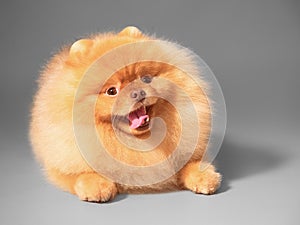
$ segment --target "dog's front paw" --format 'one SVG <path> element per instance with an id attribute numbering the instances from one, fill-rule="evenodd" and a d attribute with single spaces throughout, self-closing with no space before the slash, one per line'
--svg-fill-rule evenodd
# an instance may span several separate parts
<path id="1" fill-rule="evenodd" d="M 221 182 L 221 178 L 222 178 L 221 174 L 217 173 L 212 165 L 208 165 L 205 170 L 200 170 L 199 165 L 198 163 L 191 163 L 185 167 L 181 173 L 180 180 L 182 185 L 184 189 L 187 189 L 192 191 L 198 194 L 205 194 L 207 195 L 215 193 L 218 188 L 219 188 Z"/>
<path id="2" fill-rule="evenodd" d="M 212 171 L 202 171 L 204 172 L 199 172 L 199 174 L 194 176 L 189 177 L 186 184 L 186 187 L 192 191 L 199 194 L 205 194 L 207 195 L 215 193 L 218 188 L 219 188 L 221 180 L 221 176 L 219 173 Z"/>
<path id="3" fill-rule="evenodd" d="M 80 199 L 85 201 L 96 202 L 106 202 L 113 199 L 116 196 L 117 192 L 117 188 L 115 184 L 113 182 L 109 181 L 98 174 L 94 173 L 90 173 L 86 174 L 83 174 L 78 177 L 74 188 L 75 192 Z"/>

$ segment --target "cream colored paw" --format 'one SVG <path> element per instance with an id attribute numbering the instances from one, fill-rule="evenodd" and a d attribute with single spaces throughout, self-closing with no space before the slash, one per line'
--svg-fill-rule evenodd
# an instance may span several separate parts
<path id="1" fill-rule="evenodd" d="M 116 185 L 112 182 L 104 178 L 97 174 L 91 173 L 93 174 L 83 174 L 78 177 L 76 182 L 75 185 L 74 189 L 77 195 L 80 199 L 84 201 L 95 202 L 106 202 L 113 199 L 116 195 L 117 193 L 117 189 Z"/>
<path id="2" fill-rule="evenodd" d="M 219 188 L 221 181 L 221 175 L 215 171 L 215 167 L 213 165 L 203 162 L 202 163 L 202 168 L 206 168 L 204 170 L 200 170 L 200 162 L 198 161 L 188 163 L 180 172 L 179 175 L 179 184 L 183 189 L 187 189 L 200 194 L 213 194 Z"/>
<path id="3" fill-rule="evenodd" d="M 194 174 L 186 179 L 185 186 L 188 189 L 198 194 L 205 194 L 207 195 L 215 193 L 218 188 L 219 188 L 221 181 L 221 175 L 218 173 L 214 171 L 208 170 L 210 171 L 197 172 L 199 173 Z"/>

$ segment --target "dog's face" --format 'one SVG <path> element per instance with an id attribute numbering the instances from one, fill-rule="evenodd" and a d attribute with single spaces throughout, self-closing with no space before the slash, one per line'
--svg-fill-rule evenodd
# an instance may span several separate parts
<path id="1" fill-rule="evenodd" d="M 148 134 L 151 129 L 153 118 L 158 117 L 163 119 L 165 123 L 171 129 L 176 125 L 176 121 L 180 120 L 177 109 L 182 107 L 186 101 L 184 102 L 182 96 L 176 91 L 179 89 L 183 90 L 185 95 L 197 102 L 207 104 L 202 91 L 193 80 L 184 70 L 195 74 L 193 61 L 184 50 L 177 48 L 172 45 L 150 44 L 138 49 L 134 49 L 137 58 L 145 54 L 152 54 L 152 56 L 158 56 L 160 60 L 148 61 L 138 61 L 132 64 L 125 64 L 124 67 L 115 72 L 106 80 L 98 83 L 99 74 L 94 74 L 91 83 L 82 89 L 86 96 L 90 94 L 97 95 L 96 108 L 95 106 L 94 113 L 96 125 L 102 126 L 109 125 L 123 132 L 133 134 L 136 136 Z M 103 37 L 99 37 L 92 39 L 83 39 L 76 42 L 71 46 L 69 61 L 67 62 L 76 78 L 75 82 L 79 82 L 88 68 L 97 60 L 102 56 L 120 46 L 124 46 L 136 43 L 142 43 L 152 38 L 144 35 L 137 30 L 131 28 L 125 30 L 118 34 L 109 34 Z M 103 66 L 113 67 L 114 61 L 114 57 Z M 129 53 L 124 51 L 121 55 L 125 60 Z M 198 106 L 197 109 L 202 110 Z M 79 86 L 75 84 L 74 87 Z"/>
<path id="2" fill-rule="evenodd" d="M 176 99 L 176 93 L 168 81 L 168 75 L 173 74 L 175 78 L 176 69 L 169 65 L 163 63 L 147 62 L 142 63 L 137 63 L 126 67 L 117 72 L 110 78 L 106 81 L 99 93 L 95 111 L 96 121 L 100 124 L 111 124 L 115 128 L 123 132 L 132 134 L 137 137 L 141 137 L 146 134 L 151 130 L 153 118 L 157 116 L 160 117 L 162 113 L 169 114 L 170 118 L 172 118 L 176 112 L 172 106 L 166 102 L 170 98 Z"/>

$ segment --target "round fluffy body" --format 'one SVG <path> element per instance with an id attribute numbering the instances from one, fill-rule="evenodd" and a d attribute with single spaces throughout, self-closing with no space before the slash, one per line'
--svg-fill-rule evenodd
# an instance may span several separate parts
<path id="1" fill-rule="evenodd" d="M 104 145 L 114 157 L 127 163 L 142 166 L 148 165 L 166 159 L 173 151 L 180 137 L 180 116 L 172 106 L 165 101 L 157 99 L 152 99 L 150 117 L 160 116 L 166 122 L 168 132 L 162 144 L 152 151 L 145 153 L 134 151 L 121 144 L 114 135 L 111 119 L 112 108 L 115 99 L 106 95 L 105 91 L 112 86 L 117 86 L 120 90 L 131 82 L 146 74 L 156 77 L 166 78 L 188 93 L 193 102 L 199 118 L 197 126 L 201 128 L 194 153 L 187 164 L 175 174 L 165 181 L 144 186 L 134 186 L 117 183 L 102 175 L 95 172 L 93 168 L 87 163 L 77 146 L 73 128 L 74 122 L 72 117 L 75 95 L 80 82 L 86 71 L 97 59 L 113 49 L 123 45 L 158 39 L 153 36 L 143 34 L 136 27 L 128 27 L 119 33 L 111 33 L 97 34 L 77 41 L 70 46 L 63 47 L 47 64 L 41 74 L 37 93 L 34 98 L 30 128 L 30 137 L 35 155 L 43 167 L 46 175 L 51 182 L 62 189 L 78 195 L 82 200 L 97 201 L 107 201 L 112 198 L 118 193 L 138 193 L 164 191 L 183 189 L 189 189 L 197 193 L 212 194 L 219 186 L 221 177 L 210 164 L 205 172 L 199 172 L 199 164 L 205 152 L 210 134 L 211 122 L 210 102 L 207 96 L 208 89 L 206 83 L 201 80 L 201 88 L 183 70 L 198 77 L 198 72 L 193 59 L 186 50 L 178 48 L 170 42 L 167 56 L 164 62 L 141 62 L 126 66 L 115 73 L 106 82 L 102 90 L 96 90 L 97 84 L 84 86 L 86 95 L 82 104 L 82 119 L 84 124 L 85 116 L 85 104 L 89 104 L 89 97 L 97 97 L 95 109 L 95 120 L 98 134 Z M 139 138 L 143 138 L 151 130 L 139 131 L 132 131 Z M 176 94 L 163 85 L 158 91 L 166 91 L 176 99 Z M 118 176 L 129 176 L 125 173 L 118 172 Z M 153 171 L 153 173 L 164 173 L 164 171 Z M 180 107 L 180 98 L 178 98 L 178 106 Z M 154 50 L 152 54 L 158 54 Z"/>

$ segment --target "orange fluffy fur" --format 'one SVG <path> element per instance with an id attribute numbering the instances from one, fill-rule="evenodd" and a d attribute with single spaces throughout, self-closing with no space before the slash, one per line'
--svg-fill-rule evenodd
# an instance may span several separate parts
<path id="1" fill-rule="evenodd" d="M 89 66 L 103 54 L 121 45 L 148 40 L 155 40 L 155 38 L 141 33 L 136 27 L 128 27 L 119 33 L 111 33 L 99 34 L 76 42 L 71 46 L 64 48 L 51 59 L 42 73 L 39 82 L 39 88 L 34 100 L 31 122 L 30 135 L 34 153 L 43 166 L 47 177 L 55 185 L 66 191 L 75 194 L 82 200 L 104 202 L 112 199 L 119 193 L 136 193 L 159 192 L 187 189 L 196 193 L 211 194 L 215 192 L 220 185 L 221 177 L 215 170 L 214 165 L 208 165 L 205 171 L 199 171 L 200 163 L 206 149 L 210 132 L 211 113 L 209 103 L 205 93 L 205 82 L 201 90 L 184 72 L 169 64 L 156 62 L 141 62 L 130 65 L 116 72 L 104 85 L 104 90 L 112 84 L 119 85 L 120 89 L 144 74 L 163 77 L 170 80 L 188 93 L 195 105 L 199 118 L 198 125 L 201 129 L 196 149 L 188 163 L 175 174 L 168 179 L 159 183 L 143 186 L 135 186 L 120 184 L 109 179 L 94 171 L 83 158 L 77 146 L 73 131 L 72 114 L 75 93 L 81 78 Z M 167 134 L 162 143 L 154 150 L 147 152 L 140 152 L 134 151 L 119 143 L 114 133 L 110 119 L 114 98 L 108 97 L 101 91 L 97 95 L 98 100 L 96 104 L 95 117 L 97 131 L 104 145 L 113 157 L 131 164 L 143 166 L 153 164 L 165 159 L 170 155 L 178 142 L 181 130 L 179 116 L 174 107 L 164 100 L 154 99 L 154 105 L 150 111 L 151 117 L 157 116 L 163 118 L 167 126 Z M 174 48 L 174 54 L 178 59 L 178 64 L 193 72 L 193 63 L 185 54 Z M 137 138 L 147 136 L 149 131 L 135 133 Z M 165 171 L 153 171 L 153 173 L 162 173 Z M 119 173 L 119 176 L 126 176 L 126 174 Z M 171 95 L 177 95 L 170 90 Z"/>

